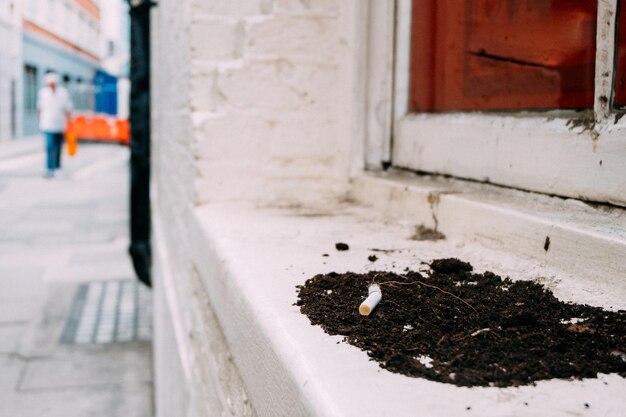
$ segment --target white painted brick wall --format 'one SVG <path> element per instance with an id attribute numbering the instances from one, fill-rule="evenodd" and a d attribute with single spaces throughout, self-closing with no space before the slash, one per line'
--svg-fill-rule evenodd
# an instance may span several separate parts
<path id="1" fill-rule="evenodd" d="M 189 260 L 184 250 L 190 243 L 185 239 L 186 221 L 194 193 L 194 173 L 191 135 L 192 129 L 189 93 L 191 69 L 189 65 L 190 46 L 189 39 L 189 14 L 190 2 L 186 0 L 161 2 L 152 15 L 152 136 L 152 179 L 155 196 L 153 203 L 154 216 L 169 226 L 163 230 L 163 237 L 160 243 L 155 242 L 155 260 L 154 276 L 156 292 L 154 313 L 155 333 L 154 337 L 155 383 L 155 403 L 158 417 L 168 417 L 172 415 L 190 416 L 200 416 L 193 399 L 198 397 L 199 392 L 193 385 L 184 365 L 189 353 L 186 345 L 176 338 L 175 326 L 182 329 L 187 320 L 180 320 L 183 313 L 177 309 L 171 309 L 165 298 L 163 287 L 168 272 L 180 274 L 182 284 L 189 278 Z M 162 263 L 164 255 L 171 259 L 171 271 L 166 271 Z M 182 286 L 179 292 L 169 294 L 176 300 L 186 295 Z M 164 246 L 162 251 L 156 250 L 159 243 Z"/>
<path id="2" fill-rule="evenodd" d="M 192 2 L 190 34 L 190 108 L 194 122 L 191 134 L 196 161 L 195 204 L 234 199 L 251 199 L 263 202 L 280 200 L 286 204 L 314 199 L 334 198 L 345 191 L 351 157 L 345 153 L 352 138 L 342 125 L 341 102 L 347 96 L 351 97 L 354 86 L 350 77 L 356 60 L 346 61 L 342 56 L 350 28 L 340 27 L 340 1 L 197 1 Z M 302 190 L 314 190 L 315 196 Z"/>
<path id="3" fill-rule="evenodd" d="M 152 168 L 154 195 L 153 204 L 154 218 L 164 226 L 159 243 L 170 261 L 169 272 L 160 267 L 154 270 L 158 288 L 170 272 L 176 285 L 174 312 L 163 296 L 156 297 L 155 353 L 158 415 L 164 417 L 175 410 L 178 415 L 254 415 L 254 405 L 247 402 L 245 389 L 209 305 L 203 304 L 205 295 L 194 274 L 197 261 L 189 254 L 196 244 L 190 220 L 193 208 L 201 204 L 231 200 L 245 200 L 280 206 L 323 201 L 343 196 L 347 188 L 349 172 L 354 160 L 353 142 L 360 135 L 361 87 L 362 70 L 357 59 L 361 39 L 355 37 L 359 0 L 161 0 L 153 10 L 152 62 L 153 109 Z M 174 393 L 176 383 L 158 384 L 169 374 L 176 376 L 180 389 Z M 184 362 L 193 363 L 194 371 L 184 379 Z M 185 330 L 181 340 L 173 340 L 174 327 Z"/>
<path id="4" fill-rule="evenodd" d="M 193 13 L 202 13 L 226 16 L 231 15 L 236 17 L 247 16 L 270 13 L 273 9 L 274 0 L 205 0 L 207 1 L 198 0 L 193 3 L 192 10 Z"/>
<path id="5" fill-rule="evenodd" d="M 200 14 L 193 17 L 191 22 L 190 33 L 191 52 L 196 59 L 223 61 L 238 59 L 242 57 L 244 24 L 240 19 L 221 16 L 204 15 Z"/>
<path id="6" fill-rule="evenodd" d="M 248 25 L 245 42 L 246 54 L 270 55 L 293 61 L 311 62 L 323 67 L 336 65 L 338 45 L 338 31 L 336 15 L 330 14 L 309 13 L 293 14 L 278 12 L 269 18 L 256 22 L 252 22 Z"/>

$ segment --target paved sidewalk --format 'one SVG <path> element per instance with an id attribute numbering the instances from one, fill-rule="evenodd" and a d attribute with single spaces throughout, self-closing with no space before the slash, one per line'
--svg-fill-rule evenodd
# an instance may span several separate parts
<path id="1" fill-rule="evenodd" d="M 26 154 L 42 151 L 44 146 L 43 137 L 39 134 L 35 135 L 27 136 L 20 139 L 3 142 L 0 142 L 0 161 L 4 161 Z"/>
<path id="2" fill-rule="evenodd" d="M 150 336 L 150 292 L 136 284 L 127 252 L 128 149 L 116 145 L 82 144 L 75 158 L 64 157 L 65 178 L 43 179 L 44 156 L 42 142 L 35 138 L 19 143 L 0 144 L 0 417 L 57 417 L 115 416 L 136 417 L 152 416 L 152 364 Z"/>

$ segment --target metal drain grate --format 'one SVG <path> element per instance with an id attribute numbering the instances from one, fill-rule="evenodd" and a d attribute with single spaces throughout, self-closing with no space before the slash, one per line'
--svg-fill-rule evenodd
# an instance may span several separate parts
<path id="1" fill-rule="evenodd" d="M 150 340 L 152 331 L 151 326 L 151 295 L 149 290 L 135 280 L 114 280 L 93 282 L 80 285 L 74 298 L 61 338 L 61 344 L 104 344 L 130 342 L 137 340 Z"/>

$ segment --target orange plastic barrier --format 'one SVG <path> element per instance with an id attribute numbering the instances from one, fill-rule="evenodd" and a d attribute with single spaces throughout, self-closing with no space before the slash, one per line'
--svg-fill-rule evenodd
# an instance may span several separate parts
<path id="1" fill-rule="evenodd" d="M 115 121 L 115 136 L 114 134 L 115 139 L 122 143 L 129 143 L 130 139 L 130 127 L 128 119 L 119 119 Z"/>
<path id="2" fill-rule="evenodd" d="M 66 132 L 66 138 L 74 141 L 81 140 L 112 142 L 128 145 L 130 141 L 130 128 L 128 119 L 119 119 L 108 116 L 98 115 L 89 116 L 85 115 L 78 115 L 69 121 Z M 76 153 L 76 147 L 72 143 L 72 152 Z M 70 152 L 70 144 L 68 139 L 68 152 Z"/>
<path id="3" fill-rule="evenodd" d="M 96 139 L 104 140 L 108 139 L 112 139 L 111 131 L 111 127 L 108 121 L 104 119 L 100 118 L 93 118 L 92 125 L 94 136 L 92 136 Z"/>

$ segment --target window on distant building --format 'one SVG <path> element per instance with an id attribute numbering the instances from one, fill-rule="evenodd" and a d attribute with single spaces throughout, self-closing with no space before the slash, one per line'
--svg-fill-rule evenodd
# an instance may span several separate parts
<path id="1" fill-rule="evenodd" d="M 63 6 L 62 15 L 62 28 L 67 29 L 69 22 L 69 18 L 71 10 L 71 7 L 68 2 L 64 2 Z"/>
<path id="2" fill-rule="evenodd" d="M 86 31 L 86 21 L 85 14 L 82 12 L 78 12 L 78 43 L 83 46 L 88 42 Z"/>
<path id="3" fill-rule="evenodd" d="M 70 5 L 69 9 L 68 18 L 68 25 L 66 28 L 68 37 L 72 42 L 76 42 L 79 33 L 78 28 L 78 15 L 75 9 Z"/>
<path id="4" fill-rule="evenodd" d="M 47 11 L 48 15 L 47 18 L 48 22 L 50 25 L 54 25 L 55 21 L 56 0 L 48 0 L 48 5 L 47 3 L 48 8 Z"/>
<path id="5" fill-rule="evenodd" d="M 90 21 L 89 26 L 89 37 L 90 41 L 91 49 L 93 52 L 97 53 L 98 49 L 98 44 L 96 30 L 96 24 L 92 21 Z"/>
<path id="6" fill-rule="evenodd" d="M 25 110 L 30 111 L 35 111 L 37 108 L 37 93 L 38 89 L 37 80 L 37 67 L 30 65 L 24 65 L 24 106 Z"/>
<path id="7" fill-rule="evenodd" d="M 38 0 L 29 0 L 29 4 L 28 11 L 30 16 L 29 17 L 33 19 L 37 16 L 37 12 Z"/>

